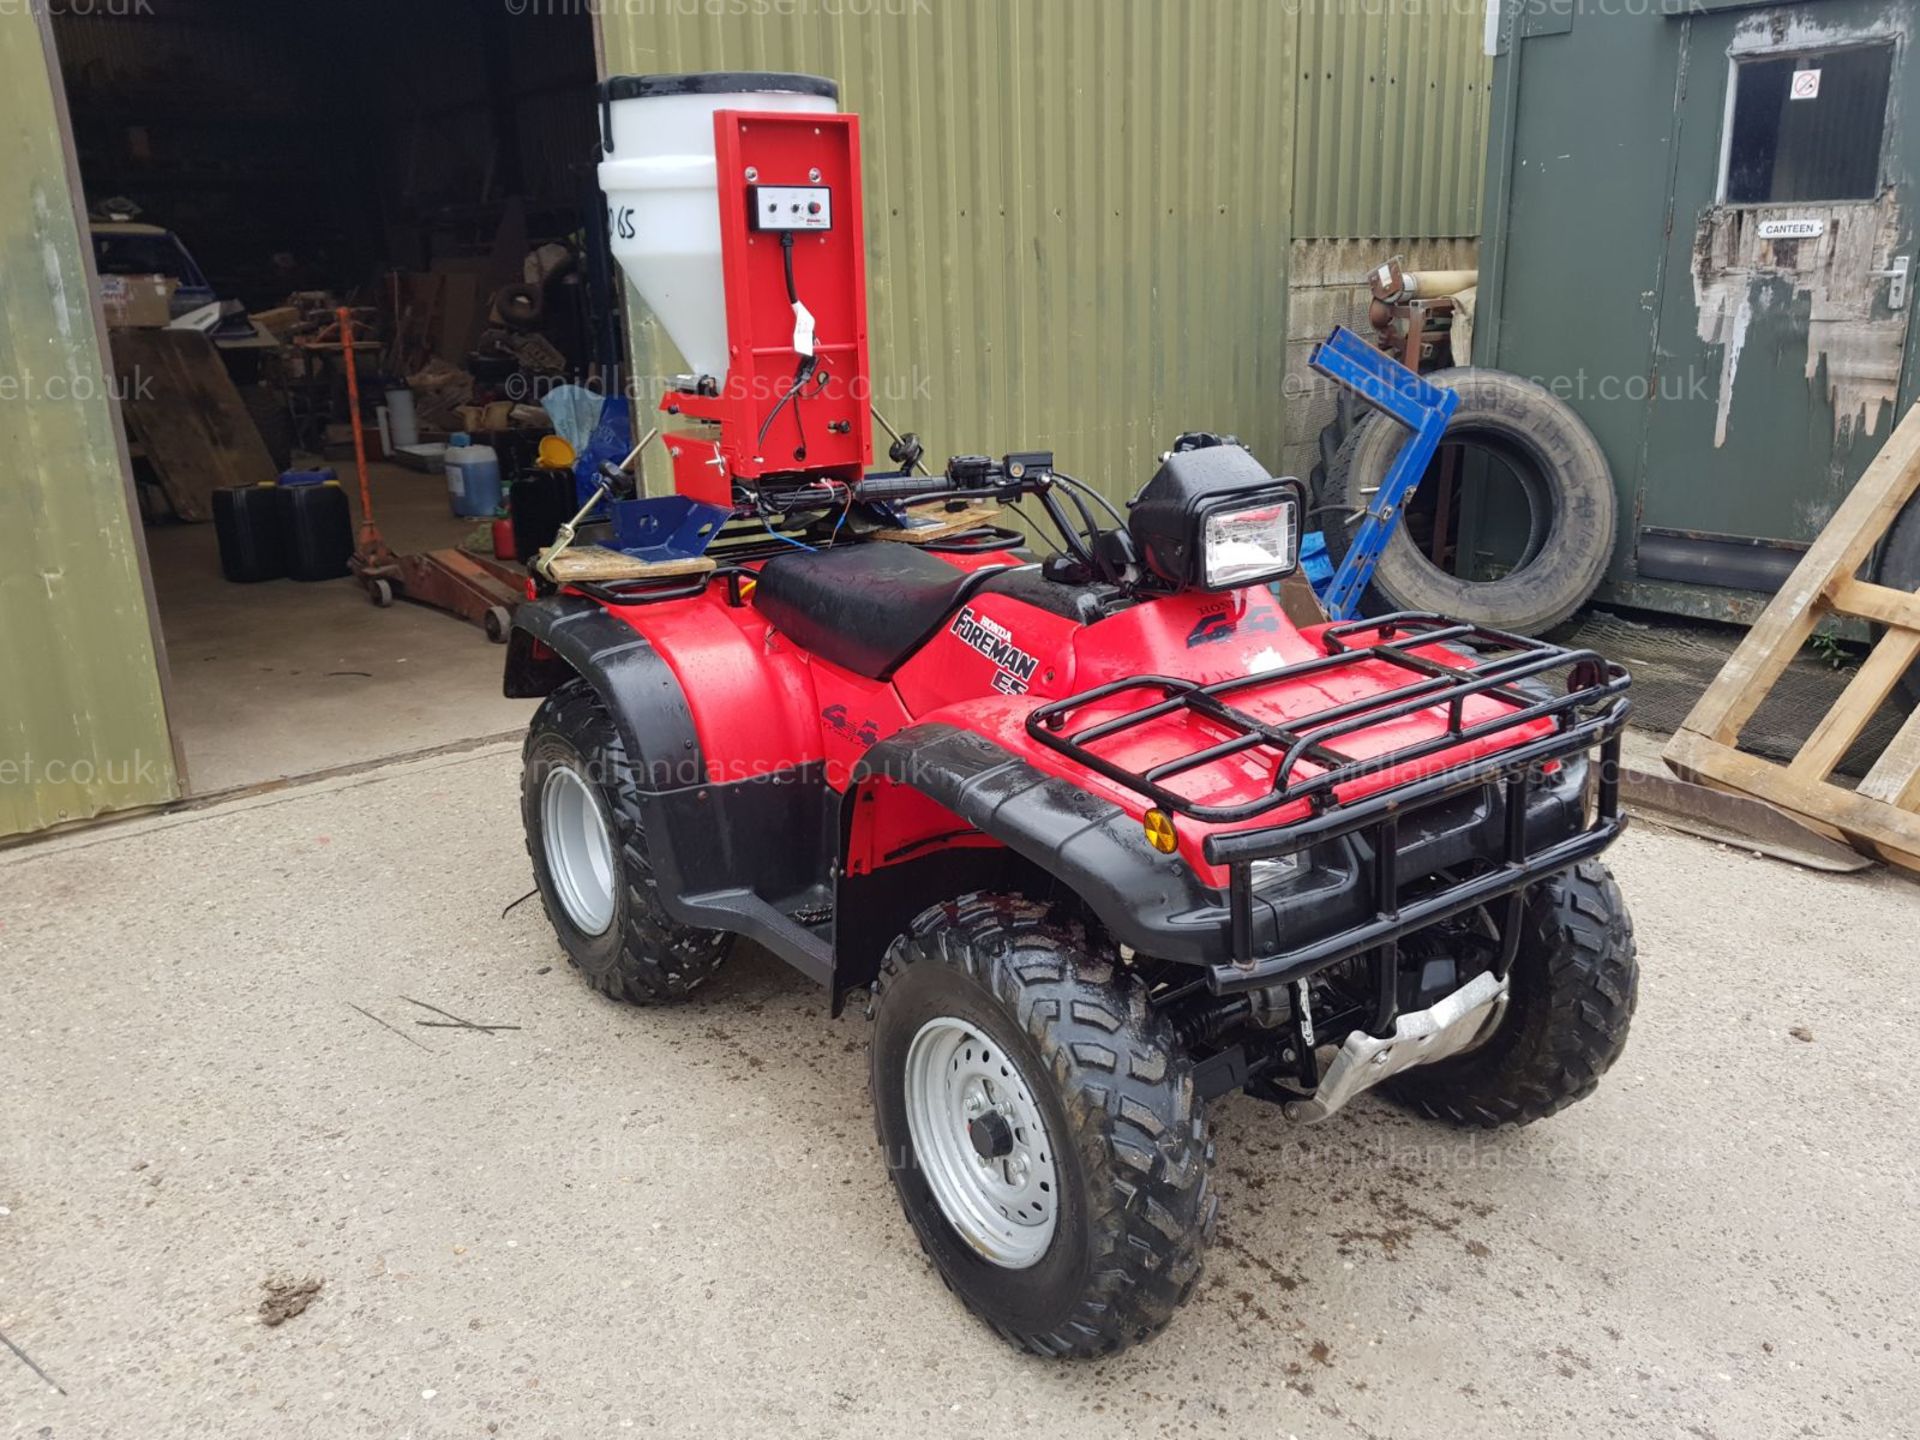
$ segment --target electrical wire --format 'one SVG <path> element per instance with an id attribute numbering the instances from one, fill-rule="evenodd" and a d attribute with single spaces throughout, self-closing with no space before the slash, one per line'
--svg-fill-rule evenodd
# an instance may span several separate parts
<path id="1" fill-rule="evenodd" d="M 801 357 L 787 389 L 765 418 L 756 439 L 755 451 L 760 451 L 775 420 L 789 402 L 793 401 L 818 366 L 818 355 L 808 354 Z M 799 304 L 793 266 L 793 231 L 783 231 L 781 236 L 785 284 L 790 304 L 797 308 Z M 806 444 L 803 425 L 797 405 L 795 411 L 800 440 L 800 452 L 804 455 Z"/>
<path id="2" fill-rule="evenodd" d="M 1055 555 L 1063 553 L 1050 537 L 1046 535 L 1043 528 L 1023 507 L 1018 500 L 1008 502 L 1009 507 L 1015 511 L 1028 528 L 1031 538 L 1035 543 L 1044 544 L 1050 553 Z"/>
<path id="3" fill-rule="evenodd" d="M 1094 487 L 1074 477 L 1056 469 L 1052 473 L 1054 478 L 1074 490 L 1084 493 L 1098 503 L 1119 527 L 1126 528 L 1127 521 L 1113 504 Z"/>
<path id="4" fill-rule="evenodd" d="M 848 519 L 854 500 L 854 490 L 852 486 L 844 486 L 847 492 L 846 501 L 830 533 L 825 548 L 832 548 L 842 528 Z"/>
<path id="5" fill-rule="evenodd" d="M 1085 532 L 1086 558 L 1092 561 L 1098 548 L 1098 539 L 1101 529 L 1082 496 L 1077 483 L 1066 488 L 1066 495 L 1079 514 Z M 1054 472 L 1055 478 L 1059 478 L 1058 472 Z"/>
<path id="6" fill-rule="evenodd" d="M 790 536 L 781 533 L 773 528 L 770 517 L 763 512 L 760 517 L 762 519 L 763 527 L 771 538 L 800 550 L 810 553 L 817 553 L 816 547 L 807 544 Z"/>

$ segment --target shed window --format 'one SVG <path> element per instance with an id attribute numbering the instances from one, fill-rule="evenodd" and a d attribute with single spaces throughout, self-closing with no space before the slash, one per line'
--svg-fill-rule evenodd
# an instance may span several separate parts
<path id="1" fill-rule="evenodd" d="M 1887 43 L 1819 53 L 1737 61 L 1725 193 L 1728 203 L 1783 203 L 1870 199 L 1877 193 L 1882 142 L 1892 69 L 1893 47 Z"/>

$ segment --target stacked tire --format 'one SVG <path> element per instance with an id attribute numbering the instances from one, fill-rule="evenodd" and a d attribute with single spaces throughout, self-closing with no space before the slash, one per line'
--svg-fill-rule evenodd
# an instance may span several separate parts
<path id="1" fill-rule="evenodd" d="M 1461 397 L 1441 443 L 1486 450 L 1508 467 L 1529 503 L 1531 532 L 1519 563 L 1499 578 L 1481 580 L 1451 575 L 1422 553 L 1404 524 L 1395 529 L 1378 563 L 1364 606 L 1371 612 L 1430 611 L 1524 635 L 1539 635 L 1568 618 L 1595 592 L 1613 554 L 1618 509 L 1610 471 L 1598 442 L 1573 410 L 1546 390 L 1517 376 L 1484 368 L 1462 367 L 1430 373 L 1424 379 Z M 1362 519 L 1408 432 L 1381 413 L 1343 410 L 1321 435 L 1324 464 L 1316 469 L 1316 502 L 1331 561 L 1337 567 L 1351 548 Z"/>

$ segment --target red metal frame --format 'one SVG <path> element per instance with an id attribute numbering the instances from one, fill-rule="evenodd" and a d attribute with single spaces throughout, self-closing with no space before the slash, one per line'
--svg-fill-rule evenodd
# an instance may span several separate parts
<path id="1" fill-rule="evenodd" d="M 730 480 L 799 472 L 856 481 L 872 460 L 865 262 L 858 118 L 850 114 L 794 114 L 720 110 L 714 117 L 729 352 L 727 380 L 718 396 L 670 391 L 660 402 L 663 412 L 720 424 L 719 454 L 727 469 L 712 465 L 713 450 L 694 456 L 693 447 L 711 443 L 691 433 L 669 433 L 669 443 L 687 445 L 689 454 L 676 458 L 676 487 L 691 498 L 730 504 Z M 793 347 L 795 316 L 788 300 L 781 235 L 752 229 L 746 208 L 750 185 L 823 185 L 831 190 L 834 224 L 828 231 L 796 233 L 792 249 L 797 294 L 814 319 L 818 368 L 800 395 L 782 406 L 800 360 Z"/>

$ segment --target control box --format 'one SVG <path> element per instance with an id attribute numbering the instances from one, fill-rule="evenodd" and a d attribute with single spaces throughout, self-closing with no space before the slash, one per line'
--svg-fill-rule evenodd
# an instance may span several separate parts
<path id="1" fill-rule="evenodd" d="M 748 213 L 752 228 L 761 231 L 823 231 L 832 229 L 831 189 L 826 186 L 755 185 L 748 188 Z"/>
<path id="2" fill-rule="evenodd" d="M 847 113 L 718 111 L 713 116 L 727 345 L 725 374 L 716 391 L 669 390 L 660 398 L 663 412 L 677 419 L 718 424 L 719 433 L 670 429 L 665 439 L 680 450 L 675 470 L 678 493 L 705 503 L 730 504 L 737 484 L 808 484 L 823 479 L 857 482 L 873 458 L 858 117 Z"/>

